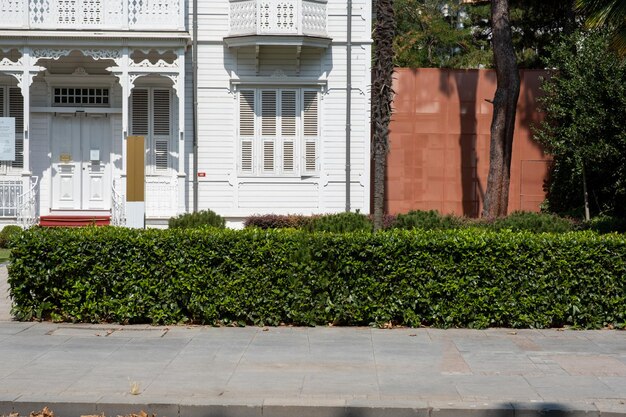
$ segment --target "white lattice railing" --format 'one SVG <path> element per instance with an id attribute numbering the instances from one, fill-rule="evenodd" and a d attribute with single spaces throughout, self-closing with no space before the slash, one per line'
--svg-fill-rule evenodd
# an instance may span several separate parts
<path id="1" fill-rule="evenodd" d="M 26 191 L 17 197 L 17 204 L 16 211 L 17 223 L 24 229 L 30 228 L 38 223 L 37 208 L 37 203 L 38 177 L 29 177 L 27 184 Z"/>
<path id="2" fill-rule="evenodd" d="M 0 218 L 12 218 L 17 217 L 18 198 L 24 193 L 24 183 L 22 179 L 4 179 L 0 181 Z"/>
<path id="3" fill-rule="evenodd" d="M 259 35 L 299 35 L 327 37 L 327 0 L 230 0 L 230 36 Z"/>
<path id="4" fill-rule="evenodd" d="M 170 30 L 174 31 L 185 30 L 185 0 L 0 0 L 0 29 L 36 29 L 73 30 L 77 29 L 112 30 Z"/>
<path id="5" fill-rule="evenodd" d="M 125 200 L 125 196 L 119 191 L 117 186 L 121 184 L 121 179 L 118 179 L 113 182 L 112 191 L 111 198 L 112 196 L 112 202 L 111 225 L 114 226 L 122 227 L 126 226 L 126 217 Z"/>
<path id="6" fill-rule="evenodd" d="M 178 215 L 178 179 L 175 175 L 170 177 L 150 176 L 146 177 L 145 191 L 146 207 L 146 217 L 151 218 L 169 218 Z"/>

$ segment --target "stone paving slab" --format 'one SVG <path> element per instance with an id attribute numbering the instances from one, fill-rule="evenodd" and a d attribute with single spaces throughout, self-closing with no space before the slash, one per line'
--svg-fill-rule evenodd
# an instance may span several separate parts
<path id="1" fill-rule="evenodd" d="M 517 330 L 505 329 L 476 330 L 337 328 L 326 327 L 308 328 L 217 328 L 197 326 L 171 326 L 167 327 L 11 322 L 6 294 L 6 267 L 0 269 L 0 416 L 17 410 L 24 415 L 48 405 L 60 417 L 76 417 L 86 414 L 125 414 L 142 410 L 164 417 L 536 417 L 626 417 L 626 331 Z"/>

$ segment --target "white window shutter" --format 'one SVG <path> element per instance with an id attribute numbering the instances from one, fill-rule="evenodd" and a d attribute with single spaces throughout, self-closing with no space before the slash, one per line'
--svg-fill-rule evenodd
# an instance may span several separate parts
<path id="1" fill-rule="evenodd" d="M 253 142 L 250 140 L 243 140 L 241 144 L 241 171 L 247 173 L 253 172 Z"/>
<path id="2" fill-rule="evenodd" d="M 167 170 L 169 167 L 169 141 L 166 139 L 155 139 L 155 167 L 157 171 Z"/>
<path id="3" fill-rule="evenodd" d="M 154 89 L 152 92 L 152 117 L 153 139 L 154 165 L 156 171 L 163 171 L 169 169 L 169 145 L 171 137 L 171 92 L 167 89 Z"/>
<path id="4" fill-rule="evenodd" d="M 275 145 L 277 133 L 277 90 L 261 90 L 261 131 L 263 152 L 262 169 L 265 173 L 274 172 L 275 162 Z"/>
<path id="5" fill-rule="evenodd" d="M 281 129 L 283 149 L 282 148 L 283 172 L 290 173 L 295 172 L 295 139 L 297 135 L 297 95 L 295 90 L 283 90 L 281 93 Z"/>
<path id="6" fill-rule="evenodd" d="M 317 173 L 319 169 L 318 165 L 319 151 L 319 99 L 317 91 L 309 90 L 305 90 L 303 93 L 303 138 L 304 145 L 303 160 L 303 168 L 304 173 L 309 175 Z"/>
<path id="7" fill-rule="evenodd" d="M 242 90 L 239 95 L 239 135 L 241 143 L 241 151 L 240 170 L 244 173 L 251 173 L 254 171 L 253 154 L 253 145 L 256 132 L 255 123 L 255 90 Z"/>
<path id="8" fill-rule="evenodd" d="M 16 150 L 15 160 L 11 162 L 11 167 L 15 169 L 22 169 L 24 166 L 24 144 L 23 140 L 24 120 L 23 116 L 24 114 L 24 104 L 21 89 L 16 87 L 11 87 L 9 90 L 9 117 L 15 118 L 15 131 L 16 137 L 15 152 Z"/>
<path id="9" fill-rule="evenodd" d="M 274 169 L 274 155 L 275 157 L 274 141 L 264 140 L 263 143 L 263 171 L 268 172 L 272 172 Z"/>
<path id="10" fill-rule="evenodd" d="M 261 121 L 262 126 L 261 131 L 262 136 L 268 136 L 272 137 L 276 136 L 277 128 L 276 118 L 277 108 L 277 92 L 274 90 L 263 90 L 261 93 L 261 104 L 262 108 L 261 115 L 262 116 Z"/>
<path id="11" fill-rule="evenodd" d="M 295 171 L 295 162 L 294 164 L 295 156 L 295 144 L 293 140 L 285 140 L 283 143 L 283 171 L 286 172 L 291 173 Z"/>
<path id="12" fill-rule="evenodd" d="M 155 136 L 171 136 L 171 115 L 170 90 L 156 89 L 153 92 L 153 127 Z"/>
<path id="13" fill-rule="evenodd" d="M 147 136 L 149 133 L 149 113 L 148 90 L 142 89 L 133 89 L 131 96 L 131 135 L 138 135 Z"/>

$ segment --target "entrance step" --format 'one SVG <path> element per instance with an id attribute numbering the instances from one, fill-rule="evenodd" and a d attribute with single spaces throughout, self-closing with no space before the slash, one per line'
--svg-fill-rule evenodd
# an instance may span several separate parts
<path id="1" fill-rule="evenodd" d="M 47 227 L 74 227 L 97 226 L 105 226 L 110 225 L 111 219 L 111 215 L 60 215 L 46 215 L 40 217 L 40 226 Z"/>

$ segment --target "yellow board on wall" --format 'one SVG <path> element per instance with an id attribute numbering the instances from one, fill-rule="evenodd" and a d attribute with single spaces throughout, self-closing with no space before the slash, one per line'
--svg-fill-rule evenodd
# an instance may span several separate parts
<path id="1" fill-rule="evenodd" d="M 145 138 L 142 136 L 127 136 L 127 202 L 145 202 Z"/>

